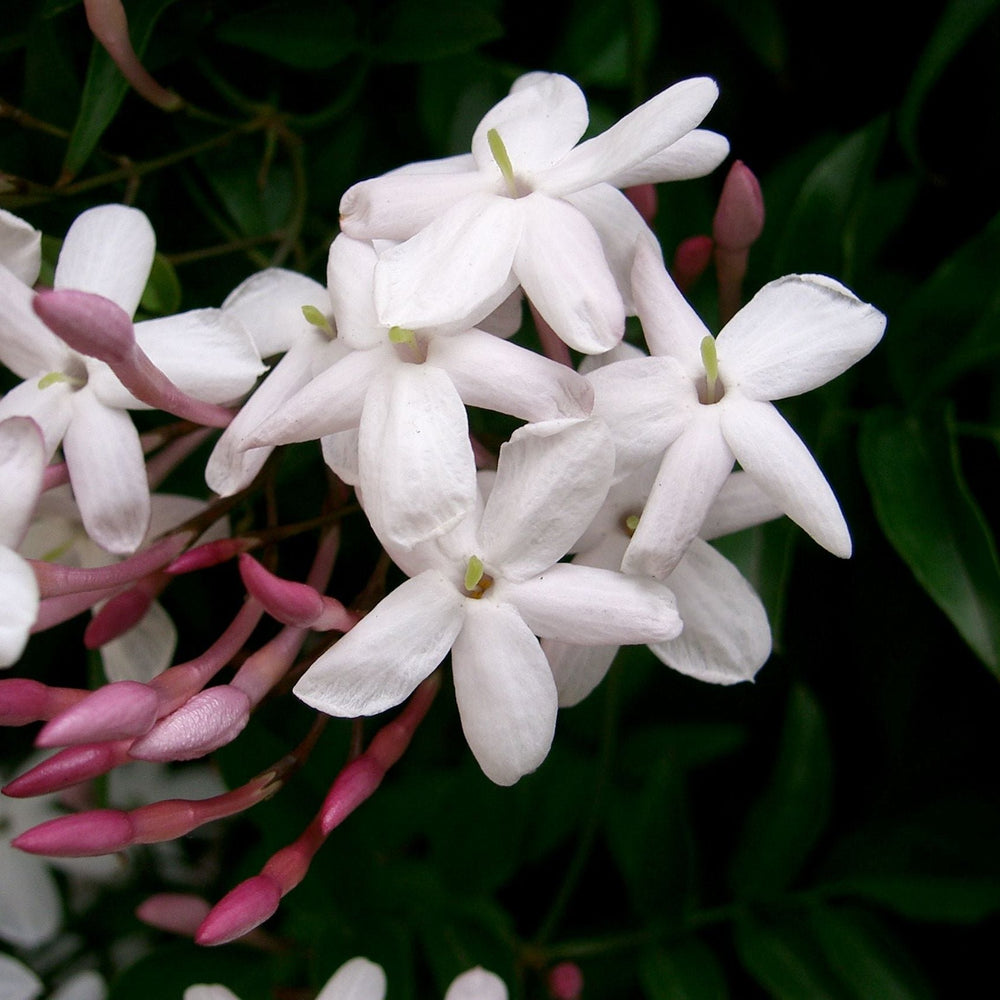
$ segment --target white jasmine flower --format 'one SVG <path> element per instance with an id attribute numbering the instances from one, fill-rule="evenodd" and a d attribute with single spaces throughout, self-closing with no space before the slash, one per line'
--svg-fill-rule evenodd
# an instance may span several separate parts
<path id="1" fill-rule="evenodd" d="M 652 357 L 625 361 L 599 369 L 588 376 L 596 390 L 595 412 L 609 422 L 616 445 L 618 478 L 657 455 L 663 455 L 659 471 L 622 564 L 623 570 L 664 579 L 673 569 L 703 524 L 703 520 L 736 461 L 781 509 L 830 552 L 845 558 L 852 552 L 849 533 L 836 498 L 808 450 L 771 402 L 799 394 L 826 383 L 866 355 L 882 337 L 886 318 L 833 279 L 817 275 L 790 275 L 768 284 L 725 326 L 715 341 L 666 273 L 657 245 L 643 240 L 637 249 L 632 281 L 636 304 Z"/>
<path id="2" fill-rule="evenodd" d="M 729 151 L 722 136 L 696 129 L 718 96 L 715 82 L 705 77 L 683 81 L 651 99 L 601 135 L 577 145 L 589 122 L 586 101 L 577 84 L 559 74 L 531 73 L 516 81 L 509 96 L 489 111 L 474 132 L 471 155 L 417 165 L 354 185 L 341 200 L 342 231 L 359 239 L 405 240 L 380 256 L 376 285 L 377 312 L 383 325 L 428 327 L 467 319 L 472 313 L 498 305 L 519 283 L 543 317 L 570 346 L 585 353 L 605 352 L 622 338 L 632 246 L 646 225 L 618 188 L 634 184 L 700 176 L 713 170 Z"/>
<path id="3" fill-rule="evenodd" d="M 607 570 L 557 563 L 601 506 L 608 488 L 613 461 L 606 430 L 598 420 L 558 420 L 521 427 L 501 449 L 495 483 L 486 504 L 441 537 L 407 550 L 387 539 L 377 514 L 370 519 L 388 551 L 409 578 L 307 670 L 294 689 L 305 703 L 334 716 L 374 715 L 401 703 L 451 650 L 456 696 L 466 738 L 485 774 L 499 784 L 511 784 L 541 764 L 552 742 L 557 706 L 556 687 L 536 636 L 600 644 L 660 641 L 675 637 L 681 629 L 671 593 L 660 584 Z"/>
<path id="4" fill-rule="evenodd" d="M 122 554 L 132 552 L 144 537 L 149 521 L 149 494 L 139 437 L 126 410 L 146 407 L 126 390 L 105 363 L 72 350 L 43 324 L 32 309 L 33 289 L 40 268 L 39 234 L 8 212 L 0 215 L 0 295 L 6 304 L 0 319 L 0 359 L 25 381 L 0 401 L 0 417 L 30 415 L 42 429 L 49 458 L 61 444 L 73 487 L 88 533 L 107 550 Z M 261 371 L 260 359 L 242 327 L 216 310 L 201 310 L 140 323 L 134 328 L 137 343 L 153 364 L 186 393 L 210 403 L 227 403 L 245 394 Z M 86 211 L 77 218 L 66 235 L 55 272 L 54 288 L 91 292 L 112 301 L 131 317 L 138 306 L 153 260 L 156 239 L 144 213 L 121 205 L 105 205 Z"/>

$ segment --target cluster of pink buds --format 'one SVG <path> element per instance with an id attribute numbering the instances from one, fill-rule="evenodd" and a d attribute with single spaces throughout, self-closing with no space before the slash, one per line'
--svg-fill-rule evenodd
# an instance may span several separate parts
<path id="1" fill-rule="evenodd" d="M 89 691 L 18 676 L 0 680 L 0 724 L 43 723 L 35 744 L 56 752 L 6 784 L 7 797 L 40 796 L 70 788 L 134 761 L 173 762 L 200 759 L 236 739 L 265 698 L 293 695 L 317 711 L 317 724 L 298 746 L 244 785 L 212 797 L 70 813 L 21 832 L 13 844 L 23 852 L 60 857 L 90 856 L 176 838 L 274 796 L 309 755 L 325 720 L 397 713 L 363 746 L 360 735 L 314 818 L 299 836 L 213 906 L 187 897 L 153 897 L 142 917 L 215 945 L 252 933 L 303 878 L 326 837 L 372 794 L 408 747 L 440 686 L 439 666 L 449 654 L 462 730 L 484 774 L 510 786 L 542 764 L 553 741 L 558 709 L 580 701 L 600 682 L 620 644 L 647 645 L 668 666 L 712 684 L 750 680 L 771 652 L 767 615 L 752 586 L 708 541 L 785 513 L 835 556 L 850 555 L 850 537 L 835 496 L 806 447 L 771 403 L 824 384 L 868 353 L 882 336 L 884 317 L 830 277 L 792 274 L 769 284 L 742 306 L 748 253 L 763 227 L 763 200 L 753 173 L 737 161 L 725 182 L 711 234 L 680 245 L 672 278 L 649 224 L 655 210 L 654 183 L 704 176 L 726 159 L 727 140 L 699 126 L 718 96 L 714 80 L 679 82 L 587 142 L 588 107 L 580 89 L 563 75 L 531 72 L 483 118 L 467 155 L 406 167 L 352 186 L 341 202 L 341 233 L 330 247 L 326 284 L 276 268 L 249 277 L 217 308 L 135 321 L 154 256 L 154 234 L 143 212 L 117 204 L 84 211 L 65 236 L 50 289 L 38 289 L 41 235 L 24 220 L 0 212 L 0 360 L 22 381 L 0 401 L 0 581 L 0 664 L 17 663 L 31 635 L 91 611 L 84 642 L 102 653 L 108 683 Z M 174 663 L 175 628 L 158 599 L 183 578 L 227 563 L 243 603 L 200 655 Z M 269 496 L 275 448 L 316 441 L 330 475 L 307 523 L 281 524 L 282 497 Z M 350 608 L 326 593 L 337 574 L 344 518 L 360 506 L 383 551 Z M 214 434 L 202 498 L 177 498 L 156 490 Z M 715 261 L 723 329 L 714 337 L 681 294 Z M 513 417 L 519 426 L 496 450 L 470 433 L 468 406 Z M 304 579 L 281 577 L 282 541 L 311 532 L 318 538 Z M 583 991 L 579 968 L 551 969 L 550 995 L 575 1000 Z M 268 523 L 232 528 L 228 516 L 263 493 Z M 87 2 L 95 32 L 113 37 L 120 4 Z M 448 997 L 507 995 L 497 978 L 478 970 L 480 994 L 457 982 Z M 139 408 L 171 415 L 158 430 L 140 436 L 128 412 Z M 542 351 L 521 344 L 526 298 Z M 625 343 L 625 319 L 637 314 L 646 344 Z M 142 79 L 150 99 L 169 107 L 174 97 Z M 407 579 L 387 589 L 390 559 Z M 363 996 L 382 996 L 376 975 Z M 255 638 L 268 618 L 271 638 Z"/>

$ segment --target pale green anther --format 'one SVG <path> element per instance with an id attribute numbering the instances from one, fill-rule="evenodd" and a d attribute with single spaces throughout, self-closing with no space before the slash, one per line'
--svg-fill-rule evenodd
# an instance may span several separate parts
<path id="1" fill-rule="evenodd" d="M 481 581 L 485 572 L 483 563 L 477 556 L 473 555 L 469 560 L 464 579 L 464 584 L 466 591 L 473 591 Z"/>
<path id="2" fill-rule="evenodd" d="M 631 535 L 633 535 L 638 526 L 640 518 L 639 515 L 634 515 L 634 514 L 627 517 L 625 521 L 625 525 L 627 532 Z"/>
<path id="3" fill-rule="evenodd" d="M 705 336 L 700 345 L 702 358 L 706 373 L 706 402 L 715 402 L 716 386 L 718 378 L 718 362 L 715 341 L 711 336 Z"/>
<path id="4" fill-rule="evenodd" d="M 43 376 L 38 383 L 38 388 L 42 390 L 59 383 L 72 381 L 68 375 L 58 371 L 53 371 Z"/>
<path id="5" fill-rule="evenodd" d="M 396 326 L 390 328 L 388 335 L 390 342 L 398 344 L 416 344 L 416 339 L 413 331 L 408 329 Z"/>
<path id="6" fill-rule="evenodd" d="M 334 333 L 331 323 L 325 315 L 316 307 L 310 304 L 306 304 L 301 307 L 303 316 L 310 324 L 315 326 L 324 331 L 328 336 L 332 337 Z"/>
<path id="7" fill-rule="evenodd" d="M 511 197 L 517 198 L 518 194 L 511 162 L 505 146 L 496 128 L 488 130 L 487 135 L 488 144 L 495 161 L 500 169 Z"/>

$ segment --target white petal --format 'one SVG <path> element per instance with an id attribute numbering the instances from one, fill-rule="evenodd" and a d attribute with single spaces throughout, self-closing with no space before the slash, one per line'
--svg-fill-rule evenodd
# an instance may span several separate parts
<path id="1" fill-rule="evenodd" d="M 153 602 L 140 621 L 121 635 L 99 647 L 105 675 L 109 681 L 130 680 L 147 683 L 171 665 L 177 639 L 177 631 L 170 617 L 159 602 Z"/>
<path id="2" fill-rule="evenodd" d="M 148 279 L 155 252 L 155 234 L 147 217 L 139 210 L 122 205 L 112 204 L 89 209 L 76 218 L 66 235 L 55 270 L 54 287 L 58 289 L 75 289 L 99 294 L 115 302 L 130 316 L 134 315 Z"/>
<path id="3" fill-rule="evenodd" d="M 350 960 L 339 968 L 321 990 L 316 1000 L 384 1000 L 387 984 L 385 973 L 380 966 L 362 957 L 357 957 Z"/>
<path id="4" fill-rule="evenodd" d="M 496 185 L 493 178 L 474 169 L 471 157 L 460 157 L 441 161 L 443 169 L 430 171 L 399 170 L 353 185 L 344 195 L 340 204 L 340 222 L 342 231 L 352 238 L 363 240 L 374 239 L 407 240 L 445 214 L 463 198 L 491 192 Z"/>
<path id="5" fill-rule="evenodd" d="M 657 242 L 647 239 L 637 243 L 632 276 L 632 286 L 636 310 L 642 323 L 645 339 L 653 355 L 676 357 L 689 372 L 704 372 L 700 345 L 709 331 L 688 303 L 667 272 Z"/>
<path id="6" fill-rule="evenodd" d="M 401 703 L 438 665 L 451 647 L 462 626 L 466 601 L 456 585 L 435 570 L 428 570 L 402 584 L 383 599 L 369 614 L 311 666 L 295 686 L 294 693 L 308 705 L 330 715 L 348 717 L 378 714 Z"/>
<path id="7" fill-rule="evenodd" d="M 487 134 L 492 129 L 496 130 L 503 143 L 515 174 L 533 174 L 557 163 L 574 147 L 587 128 L 589 118 L 586 99 L 576 83 L 563 75 L 538 73 L 525 80 L 486 114 L 477 127 L 472 140 L 472 154 L 479 169 L 497 179 L 501 175 L 489 147 Z"/>
<path id="8" fill-rule="evenodd" d="M 701 77 L 679 82 L 637 108 L 605 132 L 575 148 L 558 164 L 537 180 L 539 188 L 555 195 L 562 195 L 618 177 L 628 178 L 634 168 L 656 155 L 696 127 L 710 110 L 718 95 L 718 87 L 712 79 Z"/>
<path id="9" fill-rule="evenodd" d="M 620 645 L 604 646 L 580 645 L 543 638 L 541 645 L 550 665 L 557 688 L 560 707 L 571 707 L 581 702 L 597 687 L 606 675 L 619 649 Z"/>
<path id="10" fill-rule="evenodd" d="M 220 984 L 196 984 L 185 989 L 182 1000 L 239 1000 L 239 998 L 226 987 Z"/>
<path id="11" fill-rule="evenodd" d="M 536 769 L 548 753 L 554 733 L 557 710 L 557 694 L 549 665 L 534 635 L 512 607 L 487 600 L 468 600 L 464 625 L 454 642 L 452 657 L 455 692 L 464 732 L 469 745 L 486 776 L 499 785 L 511 785 L 524 775 Z"/>
<path id="12" fill-rule="evenodd" d="M 360 479 L 359 468 L 358 449 L 359 431 L 354 429 L 323 436 L 320 440 L 322 453 L 327 466 L 346 484 L 357 487 Z"/>
<path id="13" fill-rule="evenodd" d="M 869 353 L 882 337 L 886 321 L 882 313 L 855 297 L 847 288 L 832 279 L 817 275 L 790 275 L 767 284 L 720 332 L 717 342 L 720 376 L 727 387 L 732 383 L 754 399 L 773 400 L 803 393 L 831 380 Z"/>
<path id="14" fill-rule="evenodd" d="M 25 647 L 30 630 L 36 620 L 39 602 L 39 590 L 35 575 L 26 561 L 10 548 L 0 545 L 0 589 L 4 597 L 0 604 L 0 667 L 8 667 L 19 659 Z"/>
<path id="15" fill-rule="evenodd" d="M 0 997 L 4 1000 L 33 1000 L 44 992 L 44 986 L 40 979 L 26 966 L 9 956 L 0 953 Z"/>
<path id="16" fill-rule="evenodd" d="M 258 447 L 318 439 L 322 436 L 358 427 L 365 399 L 373 378 L 385 367 L 386 357 L 380 348 L 364 352 L 351 352 L 320 373 L 261 421 L 259 425 L 239 443 L 244 447 Z"/>
<path id="17" fill-rule="evenodd" d="M 223 302 L 222 309 L 238 319 L 250 335 L 261 357 L 266 357 L 286 351 L 301 340 L 311 340 L 318 335 L 317 328 L 306 319 L 302 311 L 302 306 L 311 305 L 325 315 L 330 314 L 330 300 L 325 288 L 314 280 L 298 273 L 282 269 L 270 268 L 251 276 L 234 289 Z"/>
<path id="18" fill-rule="evenodd" d="M 724 407 L 722 431 L 738 462 L 772 498 L 791 519 L 795 521 L 822 546 L 841 558 L 849 558 L 852 548 L 849 532 L 835 495 L 806 446 L 770 403 L 740 400 L 738 406 Z"/>
<path id="19" fill-rule="evenodd" d="M 719 416 L 711 407 L 701 406 L 694 419 L 667 451 L 655 482 L 623 560 L 622 568 L 625 572 L 650 576 L 662 580 L 671 572 L 701 528 L 704 518 L 733 467 L 733 455 L 719 428 Z"/>
<path id="20" fill-rule="evenodd" d="M 150 499 L 143 454 L 138 434 L 127 413 L 105 406 L 86 388 L 73 394 L 73 416 L 66 431 L 63 444 L 71 482 L 85 528 L 90 536 L 104 548 L 117 554 L 130 554 L 140 545 L 146 534 L 150 518 Z"/>
<path id="21" fill-rule="evenodd" d="M 531 421 L 588 416 L 593 406 L 593 390 L 585 378 L 563 365 L 490 334 L 473 330 L 455 336 L 434 338 L 429 345 L 427 362 L 447 371 L 461 398 L 467 405 L 489 409 Z"/>
<path id="22" fill-rule="evenodd" d="M 587 376 L 595 391 L 594 415 L 605 421 L 609 427 L 615 448 L 615 479 L 619 481 L 662 453 L 698 414 L 699 403 L 694 386 L 673 357 L 642 357 L 602 366 Z"/>
<path id="23" fill-rule="evenodd" d="M 105 1000 L 108 994 L 108 987 L 102 976 L 94 970 L 85 970 L 73 975 L 50 994 L 49 1000 Z"/>
<path id="24" fill-rule="evenodd" d="M 502 595 L 518 609 L 527 625 L 538 636 L 591 645 L 639 644 L 672 639 L 680 633 L 681 627 L 673 595 L 665 586 L 647 578 L 628 576 L 612 570 L 575 564 L 558 563 L 534 578 L 514 584 L 504 583 Z"/>
<path id="25" fill-rule="evenodd" d="M 30 287 L 38 280 L 41 264 L 41 232 L 22 219 L 5 210 L 0 209 L 0 267 L 6 268 L 23 284 Z"/>
<path id="26" fill-rule="evenodd" d="M 613 186 L 606 184 L 598 184 L 567 196 L 564 200 L 580 210 L 596 231 L 600 239 L 604 254 L 628 313 L 633 313 L 631 285 L 631 274 L 636 246 L 640 236 L 649 234 L 649 229 L 642 217 L 628 198 Z"/>
<path id="27" fill-rule="evenodd" d="M 516 248 L 521 238 L 524 199 L 519 200 L 483 194 L 466 197 L 411 239 L 384 252 L 377 263 L 375 289 L 378 316 L 383 325 L 417 329 L 468 321 L 470 326 L 493 311 L 512 291 L 509 281 Z"/>
<path id="28" fill-rule="evenodd" d="M 702 177 L 716 169 L 726 158 L 729 152 L 729 142 L 725 137 L 709 130 L 695 129 L 654 155 L 609 178 L 608 182 L 618 188 L 623 188 L 646 183 L 660 183 Z"/>
<path id="29" fill-rule="evenodd" d="M 751 680 L 771 653 L 771 634 L 765 609 L 755 591 L 734 566 L 706 542 L 696 538 L 667 581 L 675 593 L 684 628 L 680 636 L 670 641 L 650 644 L 650 648 L 663 662 L 682 673 L 706 682 L 726 685 Z"/>
<path id="30" fill-rule="evenodd" d="M 340 233 L 331 245 L 328 257 L 327 280 L 338 337 L 353 349 L 364 350 L 377 345 L 385 339 L 388 330 L 378 321 L 374 299 L 374 275 L 378 257 L 371 243 L 353 239 Z"/>
<path id="31" fill-rule="evenodd" d="M 525 580 L 554 565 L 569 549 L 599 510 L 608 490 L 613 464 L 613 451 L 607 430 L 602 421 L 590 419 L 582 421 L 561 420 L 523 426 L 501 447 L 496 481 L 486 505 L 479 531 L 480 557 L 488 567 L 513 580 Z"/>
<path id="32" fill-rule="evenodd" d="M 212 490 L 223 496 L 231 495 L 248 486 L 263 466 L 272 451 L 270 447 L 244 450 L 243 441 L 310 380 L 315 349 L 312 341 L 304 338 L 295 342 L 278 364 L 274 367 L 224 430 L 210 456 L 205 469 L 206 482 Z"/>
<path id="33" fill-rule="evenodd" d="M 46 456 L 43 436 L 37 424 L 27 417 L 11 417 L 0 422 L 0 498 L 0 545 L 15 547 L 19 545 L 29 526 L 41 488 Z"/>
<path id="34" fill-rule="evenodd" d="M 65 371 L 73 362 L 75 355 L 35 314 L 32 308 L 34 291 L 6 268 L 0 266 L 0 301 L 4 302 L 0 314 L 0 361 L 22 378 L 35 379 L 52 371 Z"/>
<path id="35" fill-rule="evenodd" d="M 49 940 L 56 934 L 61 922 L 62 905 L 56 882 L 42 859 L 23 854 L 7 844 L 8 831 L 0 846 L 0 938 L 20 947 L 34 948 Z"/>
<path id="36" fill-rule="evenodd" d="M 444 1000 L 508 1000 L 508 991 L 502 980 L 496 974 L 478 967 L 461 974 L 452 984 L 445 995 Z"/>
<path id="37" fill-rule="evenodd" d="M 445 372 L 431 365 L 399 364 L 389 367 L 370 386 L 360 423 L 358 447 L 360 483 L 366 512 L 382 542 L 409 547 L 445 532 L 471 511 L 476 501 L 475 461 L 469 439 L 466 412 L 458 393 Z"/>
<path id="38" fill-rule="evenodd" d="M 523 234 L 512 266 L 527 296 L 556 333 L 571 347 L 584 353 L 601 353 L 615 346 L 623 338 L 625 307 L 596 230 L 583 213 L 569 203 L 535 193 L 519 200 L 524 212 Z"/>
<path id="39" fill-rule="evenodd" d="M 38 379 L 31 379 L 17 386 L 0 399 L 0 421 L 13 417 L 30 417 L 41 431 L 43 436 L 46 460 L 51 459 L 62 440 L 73 412 L 72 402 L 75 391 L 68 382 L 57 381 L 39 389 Z"/>
<path id="40" fill-rule="evenodd" d="M 724 484 L 708 513 L 699 534 L 703 539 L 713 539 L 773 520 L 782 515 L 782 509 L 774 499 L 746 472 L 738 471 L 731 474 Z"/>

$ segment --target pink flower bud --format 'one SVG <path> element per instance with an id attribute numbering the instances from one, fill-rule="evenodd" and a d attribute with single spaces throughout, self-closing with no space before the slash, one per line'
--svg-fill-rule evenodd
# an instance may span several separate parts
<path id="1" fill-rule="evenodd" d="M 322 834 L 327 835 L 349 815 L 376 790 L 387 770 L 366 754 L 347 764 L 336 778 L 327 795 L 320 812 Z"/>
<path id="2" fill-rule="evenodd" d="M 554 1000 L 580 1000 L 583 990 L 584 982 L 581 970 L 574 962 L 562 962 L 553 967 L 550 971 L 548 977 L 548 987 L 550 995 Z"/>
<path id="3" fill-rule="evenodd" d="M 260 544 L 256 539 L 244 538 L 227 538 L 205 543 L 184 552 L 164 568 L 166 573 L 177 575 L 216 566 Z"/>
<path id="4" fill-rule="evenodd" d="M 247 590 L 259 600 L 269 614 L 284 624 L 307 629 L 323 610 L 322 596 L 313 588 L 306 584 L 282 579 L 269 571 L 250 555 L 244 554 L 239 557 L 240 573 Z"/>
<path id="5" fill-rule="evenodd" d="M 62 790 L 83 781 L 91 779 L 107 772 L 130 759 L 128 751 L 131 740 L 123 740 L 68 748 L 54 755 L 13 780 L 2 789 L 3 793 L 12 797 L 30 797 Z"/>
<path id="6" fill-rule="evenodd" d="M 22 833 L 12 841 L 13 846 L 28 853 L 64 857 L 82 857 L 106 854 L 125 849 L 133 840 L 133 827 L 128 813 L 117 810 L 105 809 L 59 817 L 40 824 Z"/>
<path id="7" fill-rule="evenodd" d="M 178 709 L 158 722 L 148 733 L 131 745 L 130 753 L 133 758 L 161 762 L 198 758 L 230 742 L 242 731 L 248 721 L 251 702 L 244 692 L 229 685 L 220 685 L 197 693 Z"/>
<path id="8" fill-rule="evenodd" d="M 255 928 L 275 913 L 280 903 L 282 892 L 276 881 L 268 875 L 258 875 L 248 879 L 233 889 L 218 903 L 213 907 L 196 932 L 195 939 L 197 944 L 210 946 L 224 944 L 237 939 Z"/>
<path id="9" fill-rule="evenodd" d="M 683 240 L 676 249 L 671 270 L 671 274 L 681 292 L 687 292 L 707 269 L 711 261 L 714 248 L 713 240 L 709 236 L 699 235 Z"/>
<path id="10" fill-rule="evenodd" d="M 656 215 L 658 204 L 656 189 L 653 184 L 642 184 L 623 189 L 623 192 L 643 218 L 647 225 L 651 225 Z"/>
<path id="11" fill-rule="evenodd" d="M 732 166 L 725 180 L 713 222 L 713 236 L 718 247 L 727 251 L 740 251 L 749 249 L 762 233 L 765 219 L 765 211 L 763 197 L 759 183 L 751 170 L 742 161 L 736 160 Z"/>
<path id="12" fill-rule="evenodd" d="M 159 588 L 144 587 L 141 583 L 113 597 L 101 608 L 88 625 L 84 633 L 84 646 L 89 649 L 97 649 L 133 628 L 144 617 L 153 601 Z"/>
<path id="13" fill-rule="evenodd" d="M 55 716 L 39 733 L 36 739 L 36 746 L 48 747 L 116 740 L 143 735 L 149 731 L 156 722 L 160 698 L 145 684 L 133 681 L 121 681 L 106 685 L 91 693 L 83 700 Z"/>
<path id="14" fill-rule="evenodd" d="M 87 697 L 91 692 L 69 688 L 55 688 L 30 679 L 12 678 L 0 680 L 0 726 L 19 726 L 51 718 Z"/>
<path id="15" fill-rule="evenodd" d="M 178 893 L 160 893 L 150 897 L 138 906 L 135 912 L 137 918 L 148 925 L 165 931 L 190 937 L 194 936 L 199 926 L 209 914 L 211 906 L 207 901 L 197 896 Z"/>

